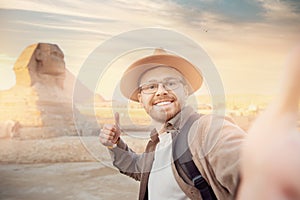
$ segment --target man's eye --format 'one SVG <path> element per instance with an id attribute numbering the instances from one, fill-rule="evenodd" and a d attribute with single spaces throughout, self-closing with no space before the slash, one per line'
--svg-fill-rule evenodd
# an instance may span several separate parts
<path id="1" fill-rule="evenodd" d="M 167 81 L 167 86 L 171 86 L 171 87 L 176 85 L 176 82 L 174 81 L 169 81 L 168 83 Z"/>
<path id="2" fill-rule="evenodd" d="M 148 89 L 155 89 L 156 88 L 156 84 L 150 84 L 152 85 L 148 85 Z"/>
<path id="3" fill-rule="evenodd" d="M 142 90 L 151 90 L 156 89 L 156 84 L 149 84 L 144 86 L 143 85 Z"/>

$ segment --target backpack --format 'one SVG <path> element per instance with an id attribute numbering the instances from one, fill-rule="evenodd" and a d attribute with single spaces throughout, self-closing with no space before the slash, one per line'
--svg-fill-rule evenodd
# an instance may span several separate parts
<path id="1" fill-rule="evenodd" d="M 177 172 L 182 177 L 184 177 L 183 173 L 192 181 L 194 185 L 193 186 L 197 188 L 199 191 L 203 200 L 217 200 L 217 199 L 211 187 L 206 181 L 203 177 L 192 159 L 192 155 L 189 148 L 188 141 L 188 135 L 190 128 L 195 121 L 201 117 L 201 115 L 197 113 L 193 113 L 195 114 L 192 114 L 184 125 L 180 130 L 179 134 L 173 138 L 173 158 Z M 178 170 L 178 169 L 182 169 L 183 170 Z"/>

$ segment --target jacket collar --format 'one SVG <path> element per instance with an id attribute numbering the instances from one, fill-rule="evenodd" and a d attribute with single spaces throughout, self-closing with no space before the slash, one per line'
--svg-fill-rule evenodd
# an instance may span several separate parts
<path id="1" fill-rule="evenodd" d="M 190 106 L 186 106 L 176 115 L 165 124 L 166 130 L 177 130 L 181 129 L 190 116 L 191 115 L 195 112 L 193 108 Z"/>
<path id="2" fill-rule="evenodd" d="M 190 106 L 185 106 L 180 112 L 176 114 L 173 118 L 166 122 L 163 129 L 166 131 L 173 131 L 181 129 L 190 116 L 191 115 L 196 111 Z M 154 128 L 151 132 L 150 134 L 150 138 L 152 142 L 156 142 L 160 140 L 159 139 L 158 135 L 159 135 L 158 131 Z"/>
<path id="3" fill-rule="evenodd" d="M 155 127 L 151 132 L 150 134 L 150 138 L 152 142 L 158 142 L 159 140 L 158 133 Z"/>

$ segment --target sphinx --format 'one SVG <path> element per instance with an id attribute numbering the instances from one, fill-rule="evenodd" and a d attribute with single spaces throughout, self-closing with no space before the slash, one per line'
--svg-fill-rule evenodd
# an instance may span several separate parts
<path id="1" fill-rule="evenodd" d="M 84 102 L 94 98 L 94 93 L 82 84 L 77 81 L 75 76 L 66 68 L 63 53 L 57 44 L 39 43 L 28 46 L 21 54 L 17 60 L 13 68 L 16 78 L 16 84 L 8 90 L 0 91 L 0 122 L 15 121 L 18 125 L 18 129 L 14 130 L 14 134 L 23 139 L 47 138 L 51 137 L 76 135 L 85 131 L 89 125 L 85 122 L 85 130 L 79 130 L 74 121 L 74 117 L 81 118 L 83 122 L 85 119 L 77 108 L 72 103 L 74 85 L 76 84 L 76 89 L 79 90 L 82 98 L 76 102 Z"/>

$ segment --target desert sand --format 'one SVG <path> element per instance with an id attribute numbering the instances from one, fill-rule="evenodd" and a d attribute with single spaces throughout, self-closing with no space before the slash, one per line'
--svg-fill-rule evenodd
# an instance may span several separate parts
<path id="1" fill-rule="evenodd" d="M 138 187 L 138 182 L 125 176 L 120 174 L 114 169 L 105 166 L 99 162 L 76 162 L 72 163 L 32 164 L 4 164 L 0 166 L 0 174 L 1 178 L 0 189 L 0 199 L 11 200 L 51 200 L 55 199 L 66 200 L 91 200 L 95 199 L 99 200 L 130 199 L 137 199 Z"/>
<path id="2" fill-rule="evenodd" d="M 67 137 L 59 137 L 41 140 L 28 140 L 6 139 L 0 140 L 0 175 L 1 179 L 0 186 L 0 199 L 11 200 L 45 200 L 60 199 L 64 200 L 101 199 L 109 200 L 118 199 L 137 199 L 139 182 L 119 173 L 118 170 L 111 165 L 111 160 L 107 149 L 98 142 L 98 138 L 94 136 L 86 137 Z M 126 141 L 129 145 L 134 147 L 139 151 L 144 147 L 145 141 L 138 139 L 134 139 L 124 136 Z"/>

